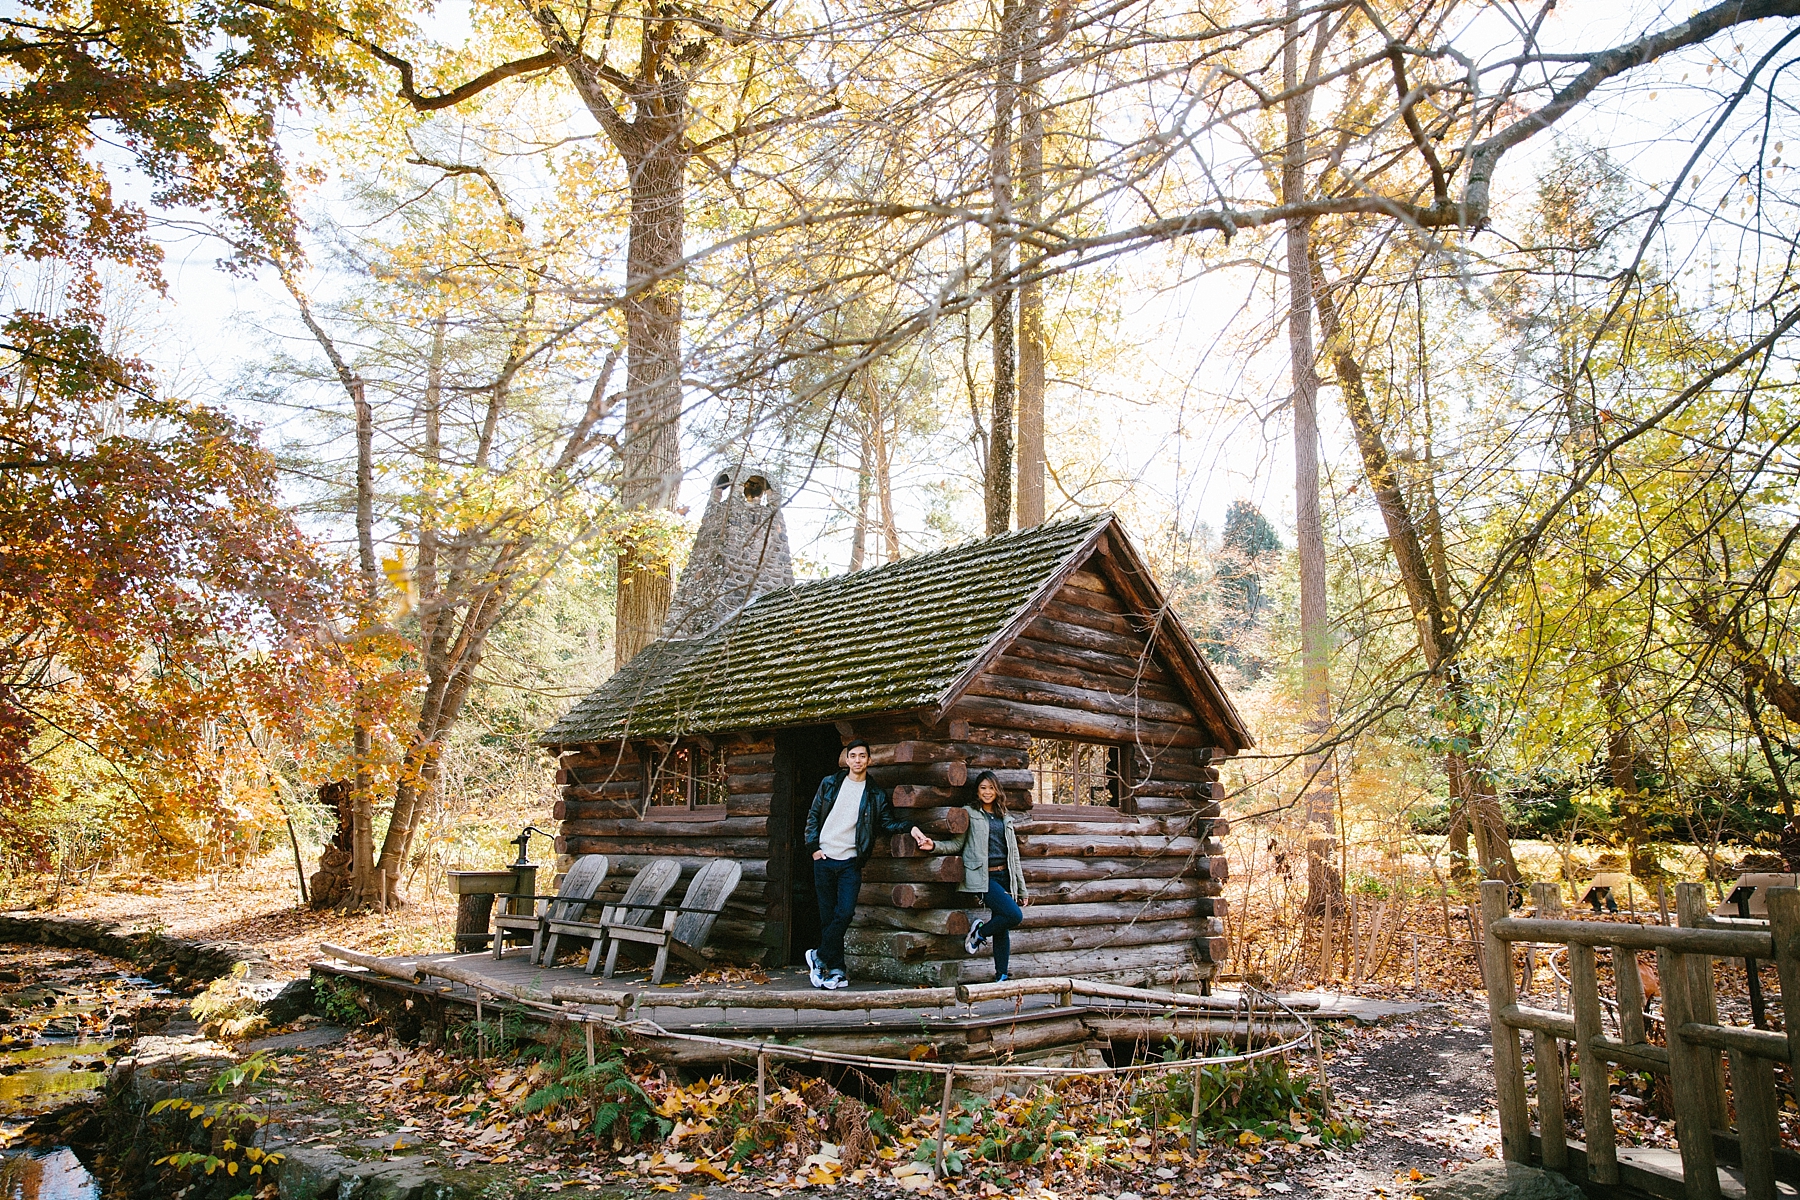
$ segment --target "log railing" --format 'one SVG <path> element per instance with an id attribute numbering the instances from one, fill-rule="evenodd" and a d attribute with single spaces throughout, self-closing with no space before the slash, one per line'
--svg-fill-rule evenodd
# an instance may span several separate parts
<path id="1" fill-rule="evenodd" d="M 1721 921 L 1708 915 L 1701 884 L 1677 885 L 1677 927 L 1562 920 L 1560 893 L 1554 885 L 1535 884 L 1536 918 L 1511 917 L 1506 883 L 1488 880 L 1481 885 L 1484 948 L 1503 1157 L 1512 1162 L 1533 1163 L 1533 1134 L 1519 1034 L 1531 1033 L 1537 1086 L 1537 1159 L 1546 1167 L 1573 1174 L 1581 1166 L 1596 1184 L 1645 1186 L 1647 1179 L 1622 1178 L 1610 1098 L 1611 1067 L 1664 1075 L 1670 1083 L 1685 1196 L 1720 1197 L 1717 1145 L 1736 1146 L 1748 1198 L 1775 1197 L 1777 1173 L 1789 1178 L 1792 1156 L 1780 1150 L 1773 1063 L 1785 1063 L 1800 1079 L 1800 1032 L 1780 1005 L 1787 1032 L 1719 1024 L 1714 986 L 1713 958 L 1772 960 L 1777 967 L 1781 997 L 1800 994 L 1800 890 L 1779 887 L 1766 892 L 1770 922 Z M 1567 946 L 1571 1012 L 1519 1005 L 1511 967 L 1512 943 Z M 1563 1124 L 1566 1087 L 1558 1043 L 1571 1042 L 1579 1069 L 1585 1149 L 1578 1165 Z M 1661 986 L 1664 1045 L 1648 1039 L 1638 953 L 1653 951 Z M 1606 1037 L 1595 951 L 1609 947 L 1616 991 L 1618 1038 Z"/>

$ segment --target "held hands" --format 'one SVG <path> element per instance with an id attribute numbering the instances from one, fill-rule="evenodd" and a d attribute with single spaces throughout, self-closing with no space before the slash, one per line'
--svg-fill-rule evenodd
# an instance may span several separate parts
<path id="1" fill-rule="evenodd" d="M 915 825 L 910 831 L 912 838 L 921 850 L 929 852 L 935 848 L 935 842 Z"/>

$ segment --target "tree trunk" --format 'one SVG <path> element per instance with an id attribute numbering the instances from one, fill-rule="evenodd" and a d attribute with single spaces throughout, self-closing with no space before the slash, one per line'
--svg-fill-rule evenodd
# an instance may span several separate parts
<path id="1" fill-rule="evenodd" d="M 358 907 L 380 902 L 381 892 L 375 870 L 373 808 L 372 736 L 363 700 L 357 697 L 357 718 L 352 729 L 352 748 L 355 761 L 352 803 L 353 825 L 352 866 L 349 902 Z M 362 586 L 361 623 L 366 627 L 374 622 L 379 593 L 379 571 L 373 543 L 373 515 L 372 410 L 366 398 L 363 383 L 359 378 L 352 385 L 357 454 L 355 519 Z"/>
<path id="2" fill-rule="evenodd" d="M 1008 531 L 1012 520 L 1013 427 L 1016 386 L 1014 303 L 1015 290 L 1010 280 L 1013 242 L 1012 119 L 1016 101 L 1018 54 L 1018 6 L 1015 0 L 1004 0 L 996 57 L 995 118 L 990 157 L 990 173 L 993 210 L 990 231 L 990 300 L 992 311 L 991 337 L 993 380 L 985 501 L 986 532 L 991 536 Z"/>
<path id="3" fill-rule="evenodd" d="M 1296 468 L 1297 545 L 1300 567 L 1303 737 L 1316 747 L 1328 739 L 1330 729 L 1329 648 L 1325 555 L 1319 489 L 1318 383 L 1313 342 L 1310 226 L 1305 220 L 1290 220 L 1285 227 L 1289 303 L 1287 317 Z M 1302 807 L 1307 825 L 1308 891 L 1304 912 L 1323 914 L 1328 898 L 1341 894 L 1342 882 L 1330 857 L 1335 835 L 1334 796 L 1328 754 L 1316 750 L 1305 758 L 1306 790 Z M 1286 134 L 1282 159 L 1281 181 L 1284 205 L 1302 201 L 1306 190 L 1304 174 L 1310 95 L 1299 88 L 1299 0 L 1288 0 L 1290 26 L 1283 57 Z"/>
<path id="4" fill-rule="evenodd" d="M 1363 465 L 1384 521 L 1390 547 L 1408 599 L 1421 651 L 1428 668 L 1442 680 L 1448 738 L 1468 740 L 1475 760 L 1455 751 L 1445 756 L 1452 811 L 1453 872 L 1460 875 L 1469 859 L 1467 837 L 1475 837 L 1475 858 L 1484 877 L 1499 877 L 1516 884 L 1518 875 L 1503 814 L 1491 781 L 1479 767 L 1480 732 L 1464 728 L 1467 701 L 1454 658 L 1460 648 L 1449 624 L 1452 607 L 1447 570 L 1439 582 L 1402 488 L 1397 464 L 1393 462 L 1365 386 L 1360 364 L 1352 351 L 1316 253 L 1309 259 L 1323 330 Z M 1435 499 L 1428 519 L 1436 522 Z"/>
<path id="5" fill-rule="evenodd" d="M 1017 524 L 1020 529 L 1035 527 L 1045 520 L 1045 340 L 1042 287 L 1037 280 L 1026 280 L 1018 287 L 1017 470 Z M 1044 123 L 1038 84 L 1041 67 L 1040 12 L 1036 0 L 1020 3 L 1020 37 L 1021 51 L 1019 172 L 1021 225 L 1034 230 L 1042 221 L 1044 178 L 1043 149 Z"/>
<path id="6" fill-rule="evenodd" d="M 894 509 L 891 482 L 891 443 L 888 436 L 886 411 L 872 373 L 866 368 L 863 373 L 867 414 L 867 451 L 865 461 L 865 476 L 872 470 L 872 482 L 884 544 L 884 562 L 897 562 L 901 551 Z"/>
<path id="7" fill-rule="evenodd" d="M 871 493 L 871 435 L 870 424 L 866 415 L 860 443 L 857 489 L 857 507 L 853 529 L 849 570 L 855 572 L 862 570 L 864 565 L 866 541 Z"/>
<path id="8" fill-rule="evenodd" d="M 622 495 L 623 507 L 628 511 L 673 508 L 678 495 L 681 469 L 679 439 L 682 294 L 683 280 L 678 270 L 683 253 L 687 157 L 678 130 L 635 154 L 620 146 L 630 173 L 630 224 L 624 305 L 627 329 L 627 376 Z M 628 542 L 617 558 L 618 588 L 615 628 L 615 666 L 622 666 L 658 636 L 673 593 L 668 563 L 641 539 Z"/>

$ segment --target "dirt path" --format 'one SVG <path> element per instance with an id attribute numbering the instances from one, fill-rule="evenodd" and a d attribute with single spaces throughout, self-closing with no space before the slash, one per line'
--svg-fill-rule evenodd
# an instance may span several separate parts
<path id="1" fill-rule="evenodd" d="M 1358 1144 L 1343 1151 L 1327 1151 L 1282 1162 L 1282 1170 L 1268 1174 L 1265 1192 L 1299 1197 L 1389 1194 L 1406 1196 L 1414 1184 L 1413 1171 L 1428 1179 L 1497 1151 L 1499 1132 L 1495 1115 L 1489 1035 L 1485 1010 L 1463 1000 L 1404 1022 L 1358 1032 L 1337 1048 L 1329 1069 L 1335 1093 L 1369 1132 Z"/>

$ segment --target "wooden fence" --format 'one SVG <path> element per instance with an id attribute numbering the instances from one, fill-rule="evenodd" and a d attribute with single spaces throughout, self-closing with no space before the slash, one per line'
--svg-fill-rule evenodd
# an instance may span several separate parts
<path id="1" fill-rule="evenodd" d="M 1800 1033 L 1780 1005 L 1787 1032 L 1719 1024 L 1714 986 L 1713 959 L 1773 960 L 1783 996 L 1800 995 L 1800 890 L 1769 889 L 1767 923 L 1709 916 L 1701 884 L 1678 884 L 1676 926 L 1563 920 L 1560 893 L 1554 885 L 1534 885 L 1535 918 L 1512 917 L 1505 882 L 1482 883 L 1483 947 L 1503 1156 L 1507 1161 L 1533 1163 L 1605 1184 L 1667 1194 L 1674 1180 L 1658 1178 L 1653 1170 L 1619 1159 L 1610 1094 L 1611 1068 L 1653 1072 L 1669 1079 L 1682 1167 L 1678 1196 L 1720 1197 L 1719 1159 L 1736 1159 L 1751 1200 L 1777 1196 L 1776 1178 L 1793 1181 L 1800 1158 L 1779 1148 L 1774 1062 L 1800 1068 Z M 1568 947 L 1569 1011 L 1519 1005 L 1511 968 L 1513 943 Z M 1579 1072 L 1584 1147 L 1571 1145 L 1563 1117 L 1567 1088 L 1560 1043 L 1571 1042 Z M 1663 1044 L 1649 1037 L 1637 955 L 1653 951 L 1661 987 Z M 1607 1036 L 1597 971 L 1597 950 L 1609 948 L 1615 983 L 1617 1038 Z M 1538 1100 L 1537 1131 L 1532 1129 L 1519 1033 L 1532 1036 Z"/>

